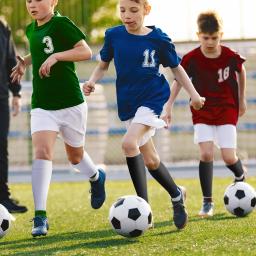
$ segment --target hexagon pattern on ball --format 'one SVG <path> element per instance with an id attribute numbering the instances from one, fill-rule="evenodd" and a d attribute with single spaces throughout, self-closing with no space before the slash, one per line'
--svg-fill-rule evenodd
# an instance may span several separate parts
<path id="1" fill-rule="evenodd" d="M 224 203 L 227 210 L 232 214 L 238 217 L 243 217 L 247 215 L 251 212 L 252 212 L 256 205 L 256 193 L 253 187 L 248 184 L 249 183 L 241 182 L 237 182 L 228 186 L 225 191 L 224 196 Z"/>
<path id="2" fill-rule="evenodd" d="M 114 202 L 109 211 L 109 221 L 113 229 L 119 234 L 125 237 L 137 237 L 143 234 L 149 227 L 151 223 L 152 219 L 152 213 L 150 205 L 143 199 L 137 196 L 133 195 L 128 195 L 120 198 L 115 202 Z"/>
<path id="3" fill-rule="evenodd" d="M 0 238 L 4 237 L 9 231 L 10 230 L 11 222 L 11 218 L 10 214 L 6 208 L 2 205 L 0 203 Z"/>

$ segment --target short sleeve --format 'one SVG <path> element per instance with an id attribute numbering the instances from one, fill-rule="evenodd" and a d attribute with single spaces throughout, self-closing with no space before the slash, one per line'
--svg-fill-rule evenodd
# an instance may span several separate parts
<path id="1" fill-rule="evenodd" d="M 167 35 L 163 33 L 163 35 L 161 38 L 161 56 L 160 63 L 165 67 L 175 68 L 176 67 L 180 64 L 180 58 L 177 54 L 175 48 L 175 47 L 171 40 Z"/>
<path id="2" fill-rule="evenodd" d="M 235 70 L 239 73 L 241 72 L 243 63 L 244 63 L 246 59 L 237 53 L 236 52 L 234 56 L 235 60 Z"/>
<path id="3" fill-rule="evenodd" d="M 184 55 L 182 59 L 180 65 L 181 63 L 181 65 L 189 76 L 191 76 L 191 72 L 190 57 L 189 59 L 188 55 Z"/>
<path id="4" fill-rule="evenodd" d="M 113 47 L 111 41 L 111 35 L 109 30 L 106 30 L 105 34 L 104 43 L 104 44 L 100 52 L 100 56 L 102 61 L 106 62 L 110 62 L 113 58 Z"/>
<path id="5" fill-rule="evenodd" d="M 85 35 L 69 18 L 65 17 L 57 17 L 57 32 L 63 40 L 67 48 L 73 48 L 76 43 L 82 40 L 85 40 Z"/>

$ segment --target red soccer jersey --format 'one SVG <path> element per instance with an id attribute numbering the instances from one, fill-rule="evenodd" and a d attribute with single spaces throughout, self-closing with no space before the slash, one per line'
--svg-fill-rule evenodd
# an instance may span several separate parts
<path id="1" fill-rule="evenodd" d="M 201 110 L 197 111 L 191 108 L 193 124 L 201 123 L 211 125 L 218 125 L 231 124 L 236 125 L 239 113 L 238 84 L 236 72 L 240 73 L 242 68 L 242 63 L 246 60 L 238 54 L 227 47 L 221 45 L 221 53 L 219 57 L 215 58 L 206 58 L 199 47 L 186 54 L 183 58 L 181 64 L 183 66 L 199 94 L 206 99 L 205 105 Z"/>

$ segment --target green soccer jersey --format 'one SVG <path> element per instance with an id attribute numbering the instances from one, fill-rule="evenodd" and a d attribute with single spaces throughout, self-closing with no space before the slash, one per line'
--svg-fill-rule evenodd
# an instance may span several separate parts
<path id="1" fill-rule="evenodd" d="M 39 78 L 39 70 L 42 64 L 51 54 L 72 49 L 76 43 L 85 38 L 85 35 L 66 17 L 62 16 L 56 11 L 50 21 L 41 26 L 38 26 L 36 21 L 32 22 L 27 28 L 26 32 L 30 45 L 30 50 L 32 59 L 33 75 L 33 79 L 32 108 L 41 108 L 47 110 L 55 110 L 62 109 L 78 105 L 84 102 L 83 96 L 79 85 L 79 81 L 75 70 L 75 66 L 73 62 L 58 62 L 51 67 L 50 77 Z"/>

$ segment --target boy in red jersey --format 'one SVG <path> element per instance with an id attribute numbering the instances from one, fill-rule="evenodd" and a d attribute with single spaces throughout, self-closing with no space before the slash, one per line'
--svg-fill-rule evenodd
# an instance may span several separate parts
<path id="1" fill-rule="evenodd" d="M 197 22 L 198 26 L 198 37 L 200 42 L 200 46 L 186 54 L 183 58 L 181 64 L 184 68 L 191 79 L 196 89 L 201 96 L 206 98 L 205 104 L 200 111 L 195 111 L 191 108 L 193 124 L 194 124 L 194 142 L 199 144 L 200 152 L 199 176 L 203 197 L 203 205 L 198 216 L 205 217 L 213 216 L 212 184 L 213 174 L 214 143 L 220 148 L 222 157 L 228 169 L 232 171 L 235 177 L 235 182 L 244 181 L 244 168 L 237 156 L 236 151 L 237 138 L 236 125 L 239 117 L 245 113 L 246 109 L 245 88 L 246 90 L 246 72 L 243 63 L 246 60 L 238 54 L 227 47 L 219 44 L 223 33 L 221 20 L 217 13 L 210 11 L 199 14 Z M 163 118 L 169 123 L 171 119 L 171 113 L 174 101 L 182 86 L 175 80 L 172 87 L 172 94 L 169 99 L 166 108 L 166 114 Z"/>

